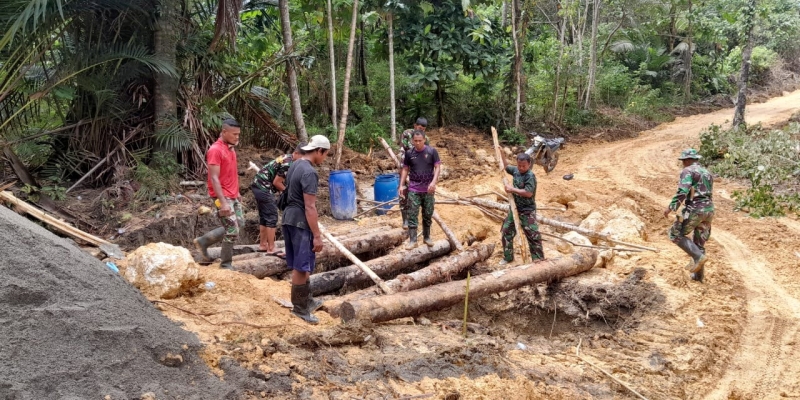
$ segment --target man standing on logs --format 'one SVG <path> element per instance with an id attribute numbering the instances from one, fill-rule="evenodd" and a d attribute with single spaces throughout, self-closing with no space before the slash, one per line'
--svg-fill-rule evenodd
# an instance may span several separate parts
<path id="1" fill-rule="evenodd" d="M 426 138 L 424 132 L 417 130 L 412 133 L 412 141 L 413 147 L 404 153 L 403 164 L 398 191 L 398 196 L 402 198 L 406 192 L 409 204 L 408 217 L 408 223 L 409 241 L 405 249 L 414 249 L 417 244 L 417 233 L 419 210 L 422 206 L 423 238 L 424 243 L 431 248 L 434 244 L 430 237 L 430 233 L 434 208 L 434 196 L 439 176 L 441 162 L 437 150 L 426 144 Z M 408 178 L 408 186 L 405 186 L 406 178 Z"/>
<path id="2" fill-rule="evenodd" d="M 222 241 L 220 260 L 220 267 L 226 269 L 232 269 L 233 245 L 244 226 L 243 210 L 239 198 L 239 187 L 237 163 L 237 157 L 233 147 L 239 144 L 240 126 L 234 119 L 225 119 L 223 123 L 219 139 L 211 145 L 206 155 L 208 167 L 208 179 L 207 183 L 209 196 L 216 199 L 214 203 L 217 209 L 217 213 L 222 225 L 200 237 L 194 239 L 194 244 L 201 254 L 205 263 L 211 262 L 207 250 L 209 246 Z"/>
<path id="3" fill-rule="evenodd" d="M 506 172 L 513 176 L 513 185 L 504 187 L 506 192 L 513 194 L 520 220 L 520 224 L 528 243 L 532 260 L 543 260 L 544 256 L 541 238 L 536 221 L 536 208 L 535 197 L 537 182 L 531 168 L 531 158 L 527 153 L 522 153 L 517 156 L 517 167 L 507 165 L 504 157 L 502 159 Z M 505 265 L 513 261 L 513 240 L 517 232 L 514 224 L 513 213 L 509 208 L 508 216 L 503 222 L 501 230 L 504 258 L 499 265 Z"/>
<path id="4" fill-rule="evenodd" d="M 425 133 L 427 125 L 427 119 L 422 117 L 416 119 L 413 129 L 407 129 L 401 134 L 400 141 L 400 149 L 399 158 L 401 162 L 404 160 L 404 154 L 413 148 L 412 139 L 413 141 L 413 131 L 420 131 Z M 408 229 L 408 212 L 409 208 L 408 201 L 407 190 L 399 196 L 399 205 L 403 222 L 403 229 Z M 425 144 L 430 145 L 429 141 L 426 136 Z M 401 187 L 404 183 L 401 180 Z"/>
<path id="5" fill-rule="evenodd" d="M 292 154 L 287 154 L 280 156 L 266 164 L 256 173 L 251 189 L 256 200 L 259 214 L 259 231 L 260 241 L 258 251 L 282 258 L 286 255 L 275 250 L 275 240 L 278 217 L 278 210 L 275 196 L 286 189 L 285 182 L 286 173 L 293 162 L 303 155 L 302 145 L 298 145 Z"/>
<path id="6" fill-rule="evenodd" d="M 669 239 L 693 258 L 685 268 L 691 272 L 691 279 L 702 283 L 704 278 L 704 265 L 707 260 L 704 246 L 711 233 L 711 224 L 713 220 L 715 210 L 712 199 L 713 177 L 707 170 L 698 163 L 700 156 L 695 149 L 687 149 L 682 152 L 679 158 L 683 165 L 677 192 L 664 212 L 664 216 L 668 217 L 671 211 L 678 211 L 680 204 L 684 203 L 682 215 L 678 217 L 668 233 Z M 691 233 L 694 235 L 692 241 L 686 236 Z"/>
<path id="7" fill-rule="evenodd" d="M 311 313 L 322 305 L 321 301 L 313 299 L 308 282 L 310 274 L 315 267 L 316 253 L 323 249 L 323 245 L 316 206 L 318 183 L 318 174 L 314 167 L 322 164 L 326 158 L 330 147 L 330 141 L 320 134 L 312 137 L 308 145 L 301 147 L 304 152 L 303 156 L 292 164 L 286 175 L 286 202 L 282 225 L 285 243 L 287 266 L 292 269 L 291 282 L 291 299 L 293 306 L 292 313 L 310 324 L 318 324 L 318 319 Z"/>

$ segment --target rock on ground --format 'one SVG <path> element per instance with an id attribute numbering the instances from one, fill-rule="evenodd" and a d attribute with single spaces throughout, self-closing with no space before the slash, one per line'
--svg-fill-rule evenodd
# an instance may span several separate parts
<path id="1" fill-rule="evenodd" d="M 564 254 L 571 254 L 578 250 L 572 244 L 585 245 L 590 245 L 592 244 L 590 240 L 584 236 L 574 231 L 571 231 L 561 236 L 567 241 L 561 240 L 556 241 L 558 251 Z"/>
<path id="2" fill-rule="evenodd" d="M 643 221 L 631 211 L 627 209 L 612 205 L 608 213 L 609 219 L 601 233 L 617 240 L 642 242 L 647 240 L 647 236 L 646 227 Z"/>
<path id="3" fill-rule="evenodd" d="M 201 344 L 195 335 L 184 330 L 161 314 L 140 292 L 98 260 L 48 231 L 4 207 L 0 207 L 0 294 L 0 338 L 0 399 L 101 399 L 108 395 L 114 399 L 139 399 L 144 393 L 151 392 L 159 399 L 232 399 L 240 395 L 234 381 L 222 381 L 211 373 L 198 354 Z"/>
<path id="4" fill-rule="evenodd" d="M 197 286 L 200 282 L 198 266 L 187 249 L 164 243 L 153 243 L 140 247 L 126 256 L 126 262 L 121 267 L 121 273 L 129 282 L 149 296 L 157 298 L 169 299 L 179 296 L 182 292 Z"/>

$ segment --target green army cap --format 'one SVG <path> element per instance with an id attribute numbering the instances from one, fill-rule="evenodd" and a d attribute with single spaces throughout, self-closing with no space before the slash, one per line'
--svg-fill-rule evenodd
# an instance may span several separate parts
<path id="1" fill-rule="evenodd" d="M 682 152 L 680 156 L 678 158 L 679 160 L 690 159 L 700 159 L 701 157 L 697 152 L 695 149 L 690 148 L 683 151 Z"/>

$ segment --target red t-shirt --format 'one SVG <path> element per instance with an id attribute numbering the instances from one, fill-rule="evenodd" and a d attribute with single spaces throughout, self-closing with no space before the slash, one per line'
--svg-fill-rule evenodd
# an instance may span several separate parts
<path id="1" fill-rule="evenodd" d="M 237 165 L 237 159 L 235 151 L 231 148 L 220 138 L 210 146 L 206 156 L 208 165 L 216 165 L 220 166 L 219 180 L 223 191 L 224 197 L 234 199 L 239 198 L 239 187 Z M 209 172 L 207 184 L 209 196 L 216 199 L 216 197 Z"/>

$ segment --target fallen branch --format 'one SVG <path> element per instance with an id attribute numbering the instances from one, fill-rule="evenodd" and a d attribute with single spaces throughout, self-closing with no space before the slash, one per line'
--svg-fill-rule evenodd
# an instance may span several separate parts
<path id="1" fill-rule="evenodd" d="M 606 371 L 580 355 L 580 347 L 582 340 L 582 338 L 576 350 L 576 357 L 580 359 L 607 376 L 613 380 L 617 383 L 621 385 L 641 399 L 644 400 L 649 400 L 628 385 L 628 384 L 618 379 Z"/>
<path id="2" fill-rule="evenodd" d="M 578 244 L 559 236 L 540 231 L 539 233 L 543 235 L 555 238 L 570 244 L 577 247 L 591 248 L 595 249 L 608 250 L 622 251 L 633 252 L 640 252 L 645 251 L 640 249 L 630 249 L 615 247 L 604 246 L 590 245 L 586 245 Z"/>
<path id="3" fill-rule="evenodd" d="M 433 220 L 437 222 L 437 223 L 444 232 L 450 243 L 452 247 L 458 251 L 463 251 L 463 247 L 460 242 L 456 236 L 445 223 L 441 217 L 440 217 L 436 211 L 434 211 L 432 216 Z"/>
<path id="4" fill-rule="evenodd" d="M 378 203 L 375 205 L 365 210 L 353 217 L 354 219 L 366 214 L 378 208 L 398 200 L 398 198 L 394 198 L 392 199 L 384 202 Z"/>
<path id="5" fill-rule="evenodd" d="M 230 325 L 241 325 L 250 327 L 258 329 L 272 329 L 284 327 L 287 325 L 286 323 L 278 325 L 258 325 L 245 322 L 231 321 L 214 322 L 209 320 L 203 316 L 194 312 L 190 311 L 168 303 L 163 301 L 155 300 L 150 301 L 155 304 L 161 304 L 169 306 L 183 312 L 187 313 L 196 317 L 211 325 L 217 326 Z M 290 323 L 291 325 L 302 326 L 298 324 Z"/>

